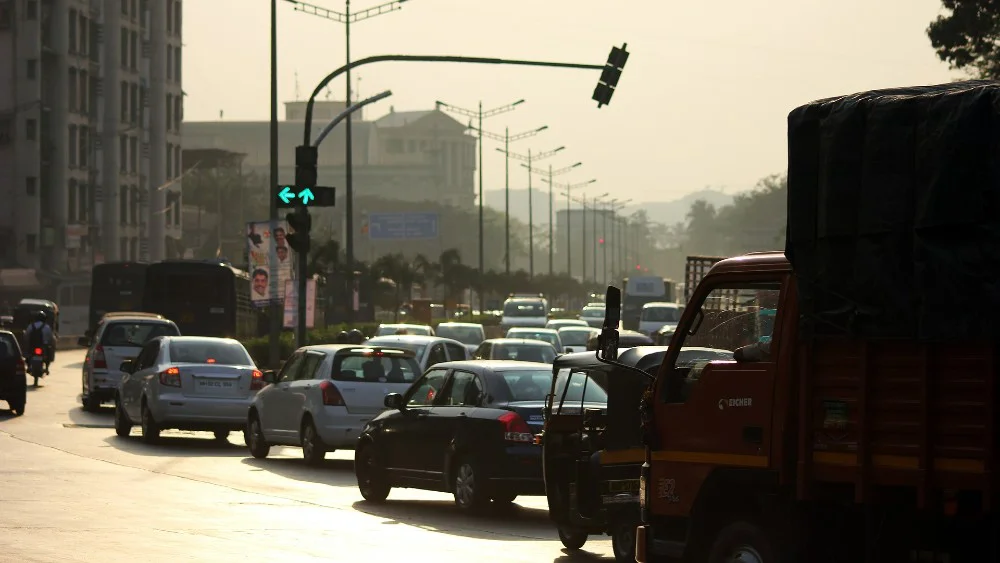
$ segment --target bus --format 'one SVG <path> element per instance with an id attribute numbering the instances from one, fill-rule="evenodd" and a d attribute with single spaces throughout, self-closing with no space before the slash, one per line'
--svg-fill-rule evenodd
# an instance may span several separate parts
<path id="1" fill-rule="evenodd" d="M 88 323 L 88 332 L 93 330 L 106 313 L 120 311 L 137 311 L 142 307 L 148 264 L 143 262 L 112 262 L 94 265 L 91 276 Z"/>
<path id="2" fill-rule="evenodd" d="M 239 339 L 257 336 L 259 313 L 253 308 L 250 298 L 250 275 L 222 261 L 169 260 L 150 265 L 147 270 L 146 287 L 142 311 L 160 314 L 176 323 L 182 334 L 193 336 L 226 337 Z"/>

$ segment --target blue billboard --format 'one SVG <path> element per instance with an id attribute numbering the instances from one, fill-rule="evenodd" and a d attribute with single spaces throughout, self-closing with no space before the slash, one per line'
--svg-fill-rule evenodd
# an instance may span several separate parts
<path id="1" fill-rule="evenodd" d="M 439 215 L 435 213 L 373 213 L 368 216 L 369 223 L 368 227 L 369 239 L 374 240 L 433 239 L 439 237 Z"/>

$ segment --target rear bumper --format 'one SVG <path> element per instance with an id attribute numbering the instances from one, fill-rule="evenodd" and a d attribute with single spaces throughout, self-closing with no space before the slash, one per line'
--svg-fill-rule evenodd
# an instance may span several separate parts
<path id="1" fill-rule="evenodd" d="M 494 468 L 490 479 L 494 485 L 516 493 L 520 495 L 544 495 L 545 491 L 542 464 L 542 447 L 533 445 L 517 445 L 504 447 L 504 454 Z"/>
<path id="2" fill-rule="evenodd" d="M 329 407 L 324 407 L 320 412 L 313 413 L 318 433 L 324 444 L 333 449 L 354 449 L 361 434 L 367 423 L 378 415 L 378 413 L 349 413 L 345 407 Z"/>
<path id="3" fill-rule="evenodd" d="M 254 397 L 242 398 L 194 398 L 185 396 L 179 394 L 162 395 L 148 402 L 149 407 L 158 424 L 164 427 L 194 430 L 203 429 L 218 429 L 241 430 L 246 426 L 247 414 Z"/>

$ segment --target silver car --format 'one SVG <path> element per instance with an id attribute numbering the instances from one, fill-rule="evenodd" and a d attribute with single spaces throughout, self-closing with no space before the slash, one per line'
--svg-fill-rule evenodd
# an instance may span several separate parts
<path id="1" fill-rule="evenodd" d="M 367 346 L 388 347 L 412 351 L 423 372 L 433 365 L 447 361 L 458 361 L 470 359 L 472 355 L 461 342 L 447 338 L 433 336 L 411 335 L 391 335 L 387 336 L 377 336 L 365 342 Z"/>
<path id="2" fill-rule="evenodd" d="M 153 339 L 144 345 L 135 360 L 127 360 L 119 366 L 124 375 L 118 387 L 115 399 L 115 429 L 118 436 L 126 437 L 135 423 L 141 424 L 143 441 L 155 443 L 164 428 L 214 432 L 216 439 L 225 440 L 230 432 L 245 428 L 247 412 L 258 390 L 264 387 L 263 373 L 257 369 L 247 350 L 237 340 L 222 338 L 169 336 Z"/>

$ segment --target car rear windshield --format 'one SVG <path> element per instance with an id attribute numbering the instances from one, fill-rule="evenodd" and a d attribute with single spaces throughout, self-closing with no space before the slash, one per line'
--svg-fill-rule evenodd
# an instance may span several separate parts
<path id="1" fill-rule="evenodd" d="M 411 351 L 418 358 L 422 357 L 424 351 L 427 346 L 426 344 L 413 343 L 407 342 L 385 342 L 369 341 L 366 345 L 387 347 Z"/>
<path id="2" fill-rule="evenodd" d="M 525 302 L 509 302 L 505 304 L 503 312 L 504 316 L 515 317 L 545 317 L 545 312 L 544 305 L 540 302 Z"/>
<path id="3" fill-rule="evenodd" d="M 589 330 L 560 330 L 559 336 L 564 346 L 585 346 L 593 332 Z"/>
<path id="4" fill-rule="evenodd" d="M 561 369 L 557 375 L 555 390 L 555 401 L 563 401 L 567 404 L 575 402 L 598 403 L 606 403 L 608 399 L 606 391 L 594 381 L 589 379 L 586 373 L 577 370 L 571 374 L 569 369 Z M 565 390 L 566 396 L 562 397 Z M 567 383 L 570 385 L 567 390 Z"/>
<path id="5" fill-rule="evenodd" d="M 149 340 L 162 336 L 178 336 L 179 332 L 175 325 L 164 323 L 157 323 L 139 322 L 135 323 L 118 322 L 109 324 L 102 336 L 100 344 L 107 347 L 143 347 Z"/>
<path id="6" fill-rule="evenodd" d="M 600 318 L 604 317 L 605 313 L 605 309 L 590 308 L 586 308 L 581 311 L 581 316 L 591 318 Z"/>
<path id="7" fill-rule="evenodd" d="M 527 402 L 544 401 L 551 387 L 553 373 L 548 370 L 512 370 L 501 372 L 503 383 L 494 395 L 498 402 Z"/>
<path id="8" fill-rule="evenodd" d="M 7 359 L 21 356 L 20 353 L 17 342 L 13 336 L 8 334 L 2 334 L 0 337 L 0 359 Z"/>
<path id="9" fill-rule="evenodd" d="M 516 338 L 546 342 L 555 346 L 559 343 L 559 339 L 556 334 L 545 332 L 526 331 L 516 330 L 512 330 L 508 332 L 508 338 Z"/>
<path id="10" fill-rule="evenodd" d="M 410 326 L 388 325 L 383 325 L 378 327 L 376 332 L 376 336 L 383 336 L 400 334 L 419 335 L 430 336 L 430 328 L 423 326 Z"/>
<path id="11" fill-rule="evenodd" d="M 388 354 L 380 356 L 373 354 L 349 354 L 338 356 L 333 365 L 330 378 L 337 381 L 383 383 L 412 383 L 420 374 L 420 367 L 414 358 Z"/>
<path id="12" fill-rule="evenodd" d="M 465 344 L 469 344 L 476 345 L 481 343 L 484 339 L 483 329 L 476 327 L 454 326 L 439 326 L 437 330 L 437 336 L 453 339 Z"/>
<path id="13" fill-rule="evenodd" d="M 228 365 L 254 365 L 245 348 L 239 342 L 225 341 L 199 340 L 195 341 L 172 341 L 169 345 L 169 356 L 172 363 L 202 363 Z"/>
<path id="14" fill-rule="evenodd" d="M 550 346 L 542 345 L 520 344 L 503 344 L 494 346 L 492 359 L 537 362 L 550 364 L 554 362 L 556 355 L 555 350 Z"/>
<path id="15" fill-rule="evenodd" d="M 672 323 L 679 322 L 681 311 L 679 307 L 647 307 L 642 310 L 640 320 L 654 322 L 667 322 Z"/>

